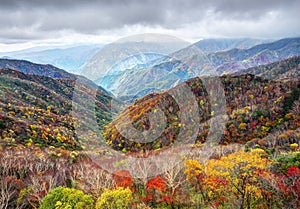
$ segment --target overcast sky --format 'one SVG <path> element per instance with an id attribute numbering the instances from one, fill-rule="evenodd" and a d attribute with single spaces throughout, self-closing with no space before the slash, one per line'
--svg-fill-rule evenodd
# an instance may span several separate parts
<path id="1" fill-rule="evenodd" d="M 300 36 L 300 0 L 180 0 L 103 0 L 99 1 L 95 0 L 88 1 L 82 0 L 0 0 L 0 51 L 5 51 L 24 48 L 39 45 L 51 44 L 96 43 L 107 43 L 125 36 L 142 33 L 159 33 L 173 35 L 182 39 L 193 42 L 203 38 L 214 37 L 243 37 L 266 38 L 276 38 Z"/>

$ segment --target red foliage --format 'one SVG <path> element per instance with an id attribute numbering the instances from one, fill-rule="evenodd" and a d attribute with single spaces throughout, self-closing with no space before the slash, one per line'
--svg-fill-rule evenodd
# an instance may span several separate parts
<path id="1" fill-rule="evenodd" d="M 217 208 L 221 205 L 220 201 L 213 201 L 212 204 L 213 207 Z"/>
<path id="2" fill-rule="evenodd" d="M 257 121 L 253 121 L 250 125 L 250 127 L 251 129 L 255 127 L 258 123 Z"/>
<path id="3" fill-rule="evenodd" d="M 215 176 L 214 182 L 215 180 L 216 185 L 221 186 L 226 186 L 228 183 L 228 181 L 224 179 L 216 177 Z"/>
<path id="4" fill-rule="evenodd" d="M 291 177 L 300 176 L 300 169 L 299 168 L 295 166 L 292 166 L 288 168 L 287 172 L 287 176 Z"/>
<path id="5" fill-rule="evenodd" d="M 134 183 L 131 175 L 129 171 L 125 170 L 118 170 L 113 173 L 113 177 L 117 187 L 122 187 L 124 188 L 131 187 L 133 184 Z"/>
<path id="6" fill-rule="evenodd" d="M 163 201 L 169 203 L 167 204 L 172 204 L 173 202 L 173 201 L 172 197 L 168 196 L 164 196 L 163 199 Z"/>
<path id="7" fill-rule="evenodd" d="M 200 173 L 197 177 L 197 181 L 200 183 L 203 183 L 204 179 L 207 177 L 204 173 Z"/>
<path id="8" fill-rule="evenodd" d="M 146 186 L 147 186 L 147 189 L 151 190 L 155 190 L 163 192 L 166 191 L 166 183 L 165 179 L 164 179 L 158 175 L 158 176 L 155 177 L 149 180 Z"/>
<path id="9" fill-rule="evenodd" d="M 300 198 L 299 194 L 300 190 L 300 170 L 299 168 L 295 166 L 292 166 L 288 168 L 287 173 L 286 175 L 282 175 L 278 176 L 278 179 L 276 180 L 278 188 L 285 194 L 286 202 L 287 202 L 292 205 L 297 206 L 297 208 L 300 207 Z"/>

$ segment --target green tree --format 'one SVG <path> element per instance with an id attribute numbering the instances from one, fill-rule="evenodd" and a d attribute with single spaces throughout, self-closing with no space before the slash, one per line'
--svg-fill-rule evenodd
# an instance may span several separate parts
<path id="1" fill-rule="evenodd" d="M 73 188 L 57 187 L 49 192 L 43 199 L 40 206 L 40 209 L 92 209 L 94 205 L 94 201 L 90 195 L 88 195 L 84 194 L 81 190 L 78 190 Z"/>

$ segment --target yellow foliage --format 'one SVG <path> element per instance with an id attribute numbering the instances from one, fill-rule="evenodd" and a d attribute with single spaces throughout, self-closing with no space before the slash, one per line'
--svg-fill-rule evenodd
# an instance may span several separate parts
<path id="1" fill-rule="evenodd" d="M 266 169 L 268 162 L 269 161 L 261 156 L 266 154 L 264 150 L 260 149 L 255 149 L 250 152 L 239 151 L 220 158 L 221 159 L 213 159 L 209 160 L 204 164 L 199 163 L 198 161 L 192 160 L 187 160 L 185 166 L 185 172 L 187 179 L 190 183 L 194 183 L 200 175 L 198 174 L 203 174 L 204 178 L 203 183 L 204 183 L 203 188 L 209 191 L 214 191 L 218 194 L 224 194 L 224 192 L 234 193 L 235 195 L 239 195 L 241 191 L 249 193 L 257 197 L 261 196 L 259 188 L 257 188 L 250 182 L 255 182 L 257 179 L 257 171 Z M 231 185 L 226 186 L 220 186 L 218 179 L 226 182 Z M 209 196 L 213 194 L 208 194 Z"/>
<path id="2" fill-rule="evenodd" d="M 29 148 L 30 147 L 33 145 L 33 142 L 31 138 L 30 138 L 28 143 L 26 144 Z"/>
<path id="3" fill-rule="evenodd" d="M 196 181 L 197 176 L 204 171 L 203 169 L 203 165 L 201 165 L 198 161 L 189 159 L 189 160 L 186 161 L 185 166 L 185 172 L 184 172 L 187 177 L 187 178 L 190 183 L 194 183 L 192 182 Z"/>
<path id="4" fill-rule="evenodd" d="M 250 106 L 246 106 L 244 107 L 244 111 L 247 115 L 248 114 L 250 109 L 251 109 Z"/>
<path id="5" fill-rule="evenodd" d="M 290 147 L 295 149 L 298 148 L 298 144 L 296 143 L 292 143 L 294 144 L 290 144 Z"/>
<path id="6" fill-rule="evenodd" d="M 278 136 L 282 139 L 286 139 L 287 137 L 287 135 L 285 134 L 281 134 Z"/>
<path id="7" fill-rule="evenodd" d="M 38 135 L 38 134 L 34 129 L 32 132 L 34 137 L 37 137 Z"/>
<path id="8" fill-rule="evenodd" d="M 251 152 L 254 152 L 260 154 L 261 156 L 266 155 L 268 154 L 265 152 L 266 151 L 260 148 L 254 148 L 256 149 L 252 149 Z"/>
<path id="9" fill-rule="evenodd" d="M 208 162 L 206 166 L 206 171 L 211 174 L 218 176 L 221 176 L 227 178 L 232 178 L 232 176 L 228 174 L 233 174 L 237 172 L 241 173 L 242 172 L 248 173 L 250 174 L 252 169 L 264 169 L 266 165 L 266 159 L 261 158 L 261 157 L 260 153 L 256 152 L 250 152 L 238 151 L 227 156 L 223 157 L 219 160 L 213 159 L 209 161 Z"/>
<path id="10" fill-rule="evenodd" d="M 239 129 L 244 130 L 246 130 L 247 126 L 247 124 L 246 123 L 242 123 L 239 125 Z"/>
<path id="11" fill-rule="evenodd" d="M 289 113 L 284 116 L 288 119 L 291 119 L 293 116 L 293 114 L 291 113 Z"/>
<path id="12" fill-rule="evenodd" d="M 129 208 L 129 206 L 132 200 L 132 193 L 130 189 L 128 188 L 125 189 L 120 187 L 114 190 L 105 190 L 98 199 L 96 205 L 96 209 L 124 209 Z"/>
<path id="13" fill-rule="evenodd" d="M 283 96 L 281 96 L 275 101 L 274 102 L 275 104 L 280 102 L 283 98 Z"/>

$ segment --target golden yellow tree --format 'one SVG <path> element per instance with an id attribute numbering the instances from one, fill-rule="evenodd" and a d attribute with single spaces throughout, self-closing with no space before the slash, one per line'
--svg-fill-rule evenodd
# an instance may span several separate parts
<path id="1" fill-rule="evenodd" d="M 200 163 L 194 160 L 188 160 L 185 165 L 185 173 L 189 182 L 197 187 L 198 191 L 200 190 L 203 198 L 210 202 L 218 199 L 217 204 L 222 204 L 230 198 L 230 195 L 239 201 L 237 203 L 239 208 L 250 208 L 250 200 L 253 204 L 261 198 L 261 191 L 259 187 L 255 186 L 258 176 L 258 172 L 265 169 L 268 162 L 268 160 L 262 156 L 266 153 L 260 149 L 255 149 L 250 152 L 239 151 L 220 158 L 221 159 L 211 159 L 204 163 Z"/>

